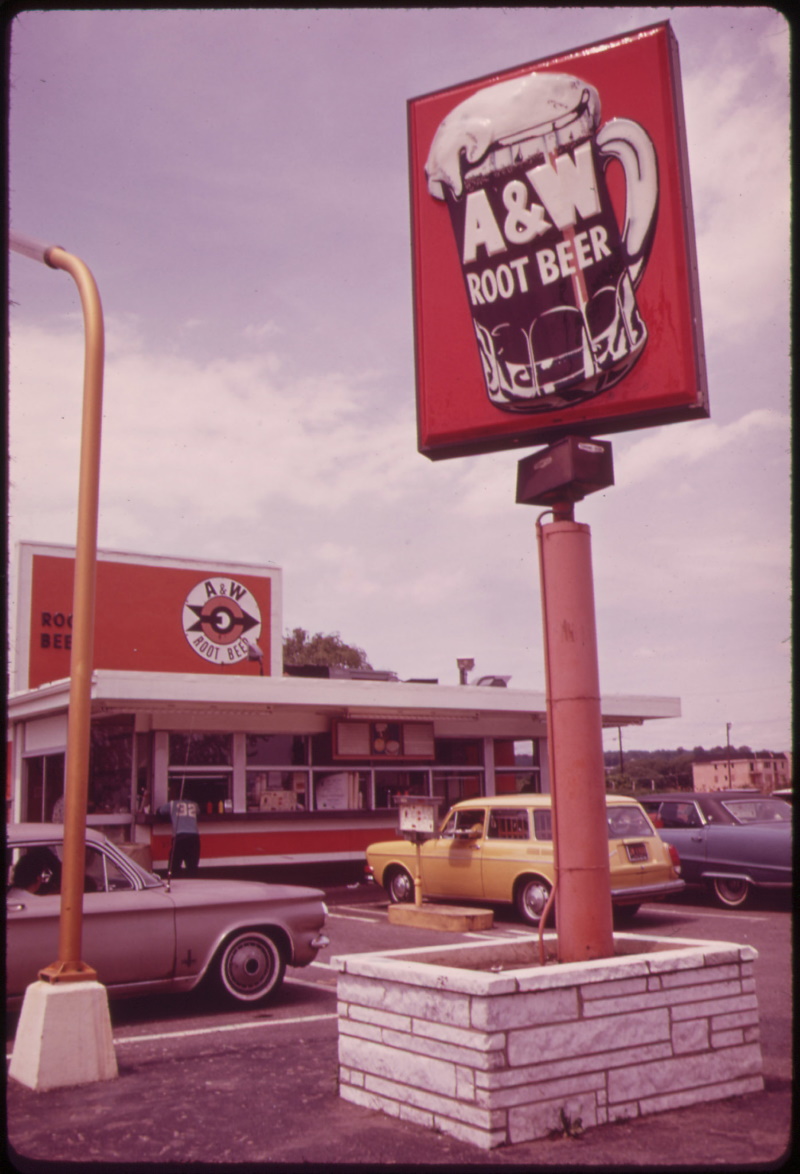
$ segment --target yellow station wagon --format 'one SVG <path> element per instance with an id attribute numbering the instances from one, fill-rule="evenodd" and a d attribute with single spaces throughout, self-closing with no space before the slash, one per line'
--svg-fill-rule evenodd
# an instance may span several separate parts
<path id="1" fill-rule="evenodd" d="M 517 794 L 468 799 L 455 804 L 443 822 L 437 835 L 420 846 L 420 872 L 423 898 L 514 904 L 523 920 L 532 925 L 538 925 L 555 878 L 550 794 Z M 640 804 L 625 795 L 606 796 L 612 900 L 615 909 L 631 917 L 642 902 L 665 898 L 684 890 L 677 850 L 662 841 Z M 392 903 L 413 901 L 417 846 L 403 839 L 372 844 L 367 850 L 367 874 L 386 889 Z"/>

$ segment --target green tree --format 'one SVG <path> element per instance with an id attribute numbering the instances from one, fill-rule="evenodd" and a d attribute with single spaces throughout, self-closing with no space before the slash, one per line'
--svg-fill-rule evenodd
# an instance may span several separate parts
<path id="1" fill-rule="evenodd" d="M 297 627 L 284 635 L 283 646 L 283 665 L 320 665 L 361 669 L 372 669 L 364 649 L 346 644 L 342 640 L 339 633 L 324 634 L 319 632 L 312 635 L 304 629 Z"/>

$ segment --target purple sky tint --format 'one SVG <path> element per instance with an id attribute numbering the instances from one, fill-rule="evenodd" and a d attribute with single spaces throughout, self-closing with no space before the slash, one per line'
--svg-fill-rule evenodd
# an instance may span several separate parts
<path id="1" fill-rule="evenodd" d="M 583 502 L 578 517 L 592 526 L 603 692 L 678 695 L 684 717 L 627 733 L 626 745 L 646 747 L 723 743 L 728 720 L 737 746 L 789 748 L 789 88 L 787 23 L 770 8 L 645 8 L 22 12 L 11 24 L 10 209 L 12 229 L 62 245 L 90 264 L 104 299 L 108 344 L 100 543 L 110 549 L 282 565 L 285 578 L 284 624 L 336 632 L 367 650 L 374 666 L 455 683 L 457 656 L 474 656 L 477 673 L 512 673 L 512 686 L 541 688 L 543 677 L 534 512 L 514 505 L 517 453 L 431 463 L 416 453 L 405 102 L 411 97 L 668 19 L 680 44 L 712 414 L 711 420 L 627 434 L 614 439 L 616 487 Z M 78 300 L 69 278 L 11 256 L 11 540 L 73 542 L 82 335 Z"/>

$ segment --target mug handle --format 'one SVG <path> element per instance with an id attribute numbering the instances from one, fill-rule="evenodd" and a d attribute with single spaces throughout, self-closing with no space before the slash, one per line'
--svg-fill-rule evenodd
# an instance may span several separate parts
<path id="1" fill-rule="evenodd" d="M 658 165 L 654 146 L 647 132 L 638 124 L 628 119 L 618 118 L 611 120 L 597 132 L 596 141 L 604 167 L 612 157 L 622 164 L 626 178 L 626 210 L 622 241 L 627 254 L 629 272 L 634 288 L 639 284 L 650 252 L 654 232 L 658 201 Z"/>

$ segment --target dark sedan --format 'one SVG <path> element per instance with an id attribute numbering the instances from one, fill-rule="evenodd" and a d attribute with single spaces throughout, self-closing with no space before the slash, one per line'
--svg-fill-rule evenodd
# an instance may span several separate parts
<path id="1" fill-rule="evenodd" d="M 680 855 L 683 879 L 688 883 L 708 886 L 718 902 L 729 909 L 741 907 L 755 888 L 789 888 L 792 883 L 792 808 L 781 799 L 750 790 L 732 790 L 716 792 L 669 792 L 640 796 L 639 800 L 658 827 L 662 838 L 676 847 Z"/>

